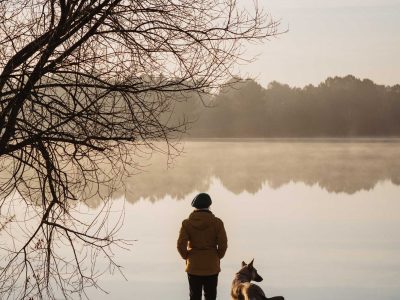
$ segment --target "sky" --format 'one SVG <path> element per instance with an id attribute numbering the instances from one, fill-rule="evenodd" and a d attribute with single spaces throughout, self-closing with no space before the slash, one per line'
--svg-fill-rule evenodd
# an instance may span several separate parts
<path id="1" fill-rule="evenodd" d="M 329 77 L 336 76 L 343 76 L 351 74 L 359 78 L 368 78 L 379 84 L 390 85 L 400 83 L 400 0 L 259 0 L 259 6 L 269 13 L 273 18 L 281 21 L 280 27 L 282 31 L 288 29 L 288 32 L 270 40 L 261 45 L 245 45 L 245 57 L 257 57 L 254 63 L 240 65 L 238 69 L 242 77 L 253 77 L 263 86 L 274 80 L 294 86 L 301 87 L 308 84 L 317 84 Z M 242 5 L 250 7 L 254 1 L 248 0 L 240 0 Z"/>

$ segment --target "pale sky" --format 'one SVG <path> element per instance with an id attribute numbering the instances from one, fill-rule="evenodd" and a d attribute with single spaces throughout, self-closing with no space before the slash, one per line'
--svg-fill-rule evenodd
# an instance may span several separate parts
<path id="1" fill-rule="evenodd" d="M 281 30 L 289 28 L 289 32 L 271 40 L 262 45 L 246 45 L 246 55 L 259 55 L 255 63 L 240 66 L 240 75 L 253 77 L 264 86 L 274 80 L 294 86 L 303 86 L 309 83 L 316 84 L 324 80 L 329 76 L 344 76 L 350 74 L 360 78 L 368 78 L 379 84 L 392 85 L 400 82 L 400 0 L 259 0 L 259 5 L 276 19 L 281 19 Z M 252 0 L 240 0 L 243 5 L 251 5 Z"/>

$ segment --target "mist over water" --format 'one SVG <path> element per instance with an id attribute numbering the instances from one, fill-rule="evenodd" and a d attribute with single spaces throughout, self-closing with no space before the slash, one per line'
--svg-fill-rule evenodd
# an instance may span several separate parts
<path id="1" fill-rule="evenodd" d="M 169 162 L 164 154 L 156 153 L 141 161 L 143 171 L 126 179 L 126 191 L 121 190 L 115 193 L 115 197 L 125 196 L 128 202 L 133 203 L 142 198 L 155 202 L 163 199 L 168 196 L 178 200 L 184 199 L 187 195 L 200 191 L 208 190 L 213 180 L 217 180 L 228 190 L 237 195 L 244 192 L 253 194 L 261 190 L 265 186 L 275 189 L 292 182 L 303 183 L 308 186 L 316 185 L 330 193 L 340 193 L 351 194 L 364 190 L 371 190 L 379 182 L 389 181 L 395 185 L 400 185 L 400 139 L 323 139 L 319 140 L 311 139 L 226 139 L 224 140 L 204 140 L 183 142 L 184 150 L 182 154 Z M 96 206 L 95 198 L 89 205 Z"/>
<path id="2" fill-rule="evenodd" d="M 247 140 L 222 140 L 216 141 L 185 141 L 185 152 L 168 167 L 166 156 L 153 155 L 144 172 L 127 180 L 127 191 L 116 193 L 115 209 L 122 208 L 124 196 L 131 205 L 125 205 L 125 223 L 120 233 L 121 237 L 137 240 L 129 252 L 123 250 L 115 252 L 128 280 L 124 281 L 117 275 L 103 277 L 103 285 L 110 294 L 90 293 L 97 299 L 188 299 L 188 288 L 184 265 L 176 250 L 176 240 L 181 222 L 192 210 L 189 203 L 198 192 L 208 192 L 213 198 L 212 211 L 224 221 L 228 236 L 228 252 L 222 263 L 222 271 L 219 278 L 219 299 L 229 299 L 230 284 L 242 260 L 249 261 L 255 257 L 255 266 L 264 280 L 260 285 L 268 296 L 282 295 L 289 299 L 304 300 L 357 299 L 370 300 L 374 299 L 395 300 L 400 293 L 400 238 L 397 231 L 400 226 L 399 178 L 400 166 L 397 161 L 400 145 L 399 140 Z"/>

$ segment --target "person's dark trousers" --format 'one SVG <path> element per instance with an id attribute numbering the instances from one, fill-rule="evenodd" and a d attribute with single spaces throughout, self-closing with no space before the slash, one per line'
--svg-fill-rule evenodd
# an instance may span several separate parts
<path id="1" fill-rule="evenodd" d="M 216 300 L 217 292 L 218 274 L 209 276 L 201 276 L 188 274 L 189 285 L 190 291 L 190 300 L 202 300 L 202 291 L 204 288 L 204 295 L 206 300 Z"/>

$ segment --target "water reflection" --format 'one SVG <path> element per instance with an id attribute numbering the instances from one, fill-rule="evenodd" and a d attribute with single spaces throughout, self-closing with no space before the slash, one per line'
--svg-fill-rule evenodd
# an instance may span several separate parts
<path id="1" fill-rule="evenodd" d="M 228 249 L 226 257 L 222 261 L 222 271 L 219 278 L 219 299 L 229 299 L 231 282 L 242 261 L 254 258 L 264 279 L 260 284 L 268 295 L 283 294 L 287 299 L 306 300 L 372 300 L 376 299 L 395 300 L 400 294 L 400 241 L 398 231 L 400 224 L 400 203 L 398 199 L 400 187 L 387 182 L 377 184 L 371 191 L 364 191 L 350 195 L 345 193 L 330 193 L 315 185 L 311 187 L 301 183 L 290 183 L 277 189 L 266 186 L 253 195 L 246 193 L 236 195 L 222 187 L 219 180 L 214 180 L 207 191 L 213 198 L 212 211 L 224 221 L 228 236 Z M 180 202 L 168 197 L 154 203 L 144 200 L 126 206 L 126 218 L 119 236 L 137 240 L 129 253 L 122 250 L 115 253 L 119 263 L 123 266 L 128 282 L 116 275 L 103 277 L 101 284 L 110 294 L 93 293 L 89 299 L 188 299 L 187 277 L 184 272 L 185 264 L 176 251 L 176 240 L 182 219 L 187 217 L 192 210 L 190 203 L 195 193 L 191 193 Z M 115 209 L 125 206 L 123 200 L 113 202 Z"/>
<path id="2" fill-rule="evenodd" d="M 185 142 L 185 152 L 168 165 L 166 155 L 155 154 L 149 159 L 142 162 L 146 166 L 143 172 L 126 179 L 126 191 L 118 191 L 113 197 L 125 195 L 127 200 L 132 203 L 144 198 L 154 202 L 169 196 L 178 200 L 193 192 L 208 190 L 214 179 L 218 179 L 226 189 L 236 194 L 240 194 L 245 191 L 253 194 L 261 190 L 264 184 L 275 189 L 290 182 L 302 182 L 309 186 L 317 185 L 331 193 L 341 193 L 352 194 L 361 190 L 371 190 L 379 181 L 390 181 L 396 185 L 400 185 L 400 140 L 360 140 L 353 142 L 339 140 L 299 141 L 265 140 L 189 141 Z M 97 205 L 92 201 L 92 207 Z"/>

